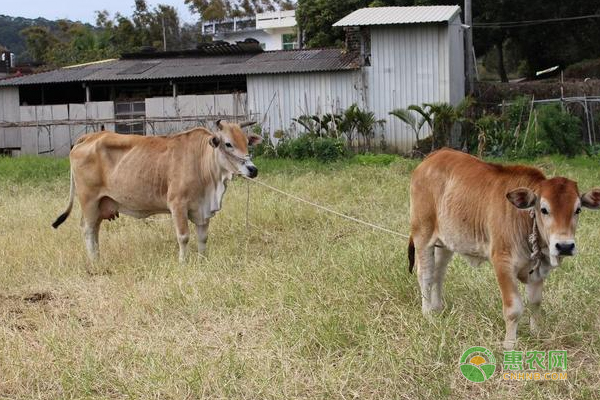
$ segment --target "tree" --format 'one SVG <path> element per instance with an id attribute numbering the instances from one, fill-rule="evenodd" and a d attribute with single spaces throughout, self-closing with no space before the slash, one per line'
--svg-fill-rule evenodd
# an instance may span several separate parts
<path id="1" fill-rule="evenodd" d="M 32 26 L 21 31 L 21 33 L 25 38 L 27 48 L 28 52 L 34 61 L 44 63 L 48 60 L 50 50 L 58 43 L 58 40 L 54 34 L 52 34 L 48 28 L 39 26 Z"/>
<path id="2" fill-rule="evenodd" d="M 431 128 L 432 124 L 430 116 L 421 106 L 417 105 L 411 105 L 404 109 L 400 108 L 390 111 L 389 114 L 395 116 L 410 127 L 415 135 L 416 142 L 420 141 L 419 135 L 422 128 L 426 122 Z M 419 120 L 413 113 L 413 112 L 420 116 Z"/>
<path id="3" fill-rule="evenodd" d="M 136 33 L 138 41 L 143 46 L 148 46 L 152 44 L 151 35 L 151 29 L 153 21 L 153 15 L 149 10 L 145 0 L 135 0 L 135 8 L 132 17 L 132 21 L 135 28 Z"/>
<path id="4" fill-rule="evenodd" d="M 181 33 L 179 17 L 175 8 L 169 5 L 159 4 L 154 10 L 150 24 L 150 36 L 154 47 L 163 48 L 163 44 L 167 50 L 177 50 L 181 49 Z M 164 32 L 164 39 L 163 36 L 163 30 Z"/>
<path id="5" fill-rule="evenodd" d="M 205 21 L 214 20 L 223 20 L 228 14 L 230 8 L 230 4 L 228 0 L 185 0 L 185 4 L 188 5 L 191 11 L 200 15 L 200 19 Z"/>
<path id="6" fill-rule="evenodd" d="M 508 81 L 505 65 L 504 48 L 508 40 L 516 48 L 526 62 L 528 75 L 533 76 L 536 70 L 544 69 L 556 65 L 564 66 L 587 58 L 600 57 L 600 49 L 596 39 L 600 33 L 600 24 L 598 19 L 586 19 L 538 24 L 525 24 L 519 27 L 508 27 L 501 25 L 492 28 L 475 27 L 473 36 L 476 54 L 483 55 L 490 51 L 497 51 L 498 71 L 502 81 Z M 597 14 L 600 9 L 599 1 L 575 0 L 567 2 L 556 0 L 533 0 L 526 2 L 519 0 L 479 0 L 473 2 L 473 11 L 474 23 L 489 23 L 531 21 Z"/>
<path id="7" fill-rule="evenodd" d="M 292 9 L 294 5 L 293 1 L 287 0 L 185 0 L 185 4 L 189 7 L 192 12 L 199 14 L 201 20 L 205 21 L 218 20 L 222 20 L 227 18 L 238 17 L 251 16 L 268 11 L 274 11 L 277 9 Z"/>

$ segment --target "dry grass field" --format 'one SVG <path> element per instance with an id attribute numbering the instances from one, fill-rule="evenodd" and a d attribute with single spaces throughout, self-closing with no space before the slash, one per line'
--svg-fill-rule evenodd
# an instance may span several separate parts
<path id="1" fill-rule="evenodd" d="M 556 382 L 509 382 L 501 379 L 504 325 L 498 288 L 489 263 L 473 269 L 457 256 L 451 264 L 445 289 L 446 310 L 431 321 L 422 318 L 416 276 L 407 272 L 406 241 L 320 212 L 251 184 L 249 229 L 245 223 L 247 182 L 238 179 L 230 184 L 222 211 L 211 221 L 207 258 L 193 255 L 185 266 L 177 263 L 177 247 L 171 223 L 162 216 L 150 222 L 126 217 L 103 224 L 100 237 L 101 263 L 89 265 L 79 229 L 79 208 L 56 232 L 49 225 L 63 211 L 68 195 L 68 160 L 25 158 L 0 160 L 0 398 L 5 399 L 369 399 L 508 398 L 587 399 L 600 397 L 600 212 L 583 211 L 578 232 L 579 254 L 550 275 L 544 293 L 545 324 L 539 337 L 530 335 L 525 315 L 519 329 L 517 350 L 568 350 L 568 381 Z M 410 172 L 417 162 L 399 159 L 388 165 L 347 161 L 329 165 L 307 162 L 257 160 L 260 180 L 335 209 L 401 232 L 408 232 L 408 188 Z M 469 383 L 457 368 L 462 351 L 475 344 L 492 349 L 498 361 L 497 373 L 485 383 Z M 551 175 L 559 173 L 580 181 L 580 190 L 600 185 L 600 167 L 588 159 L 545 159 L 534 162 Z"/>

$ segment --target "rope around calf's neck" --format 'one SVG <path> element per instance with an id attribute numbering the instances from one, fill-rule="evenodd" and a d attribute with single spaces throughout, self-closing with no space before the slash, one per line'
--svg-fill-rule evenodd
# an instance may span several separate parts
<path id="1" fill-rule="evenodd" d="M 537 226 L 535 215 L 535 209 L 530 209 L 529 214 L 532 220 L 532 232 L 528 237 L 528 241 L 531 247 L 531 251 L 530 260 L 534 261 L 534 265 L 529 274 L 533 274 L 541 265 L 543 255 L 539 246 L 539 232 Z"/>

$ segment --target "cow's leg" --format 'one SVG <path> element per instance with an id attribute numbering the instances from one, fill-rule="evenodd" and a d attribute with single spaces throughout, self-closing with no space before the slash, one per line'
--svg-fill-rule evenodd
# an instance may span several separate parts
<path id="1" fill-rule="evenodd" d="M 82 227 L 88 256 L 91 261 L 96 261 L 99 257 L 99 232 L 101 220 L 97 202 L 87 202 L 82 204 Z"/>
<path id="2" fill-rule="evenodd" d="M 513 271 L 512 264 L 508 261 L 509 257 L 505 256 L 495 255 L 492 259 L 501 292 L 503 307 L 503 314 L 506 326 L 506 333 L 503 345 L 505 349 L 510 350 L 514 348 L 516 342 L 518 322 L 523 312 L 523 303 L 518 288 L 518 281 Z"/>
<path id="3" fill-rule="evenodd" d="M 430 305 L 432 311 L 441 311 L 443 307 L 443 285 L 447 268 L 453 254 L 453 252 L 443 247 L 435 247 L 434 253 L 435 255 L 435 265 L 433 273 L 433 280 L 431 290 L 431 298 Z"/>
<path id="4" fill-rule="evenodd" d="M 422 311 L 424 315 L 428 314 L 432 311 L 431 292 L 435 267 L 434 246 L 419 246 L 415 243 L 417 257 L 418 261 L 417 266 L 418 270 L 417 271 L 419 283 L 421 289 L 422 303 Z"/>
<path id="5" fill-rule="evenodd" d="M 528 299 L 528 304 L 530 308 L 531 315 L 530 316 L 530 329 L 533 334 L 537 334 L 539 331 L 539 325 L 541 321 L 541 304 L 542 300 L 543 280 L 532 283 L 528 283 L 526 286 L 526 292 Z"/>
<path id="6" fill-rule="evenodd" d="M 187 207 L 178 204 L 174 205 L 170 209 L 175 227 L 177 239 L 179 246 L 179 262 L 181 263 L 185 261 L 186 252 L 189 239 L 188 214 Z"/>
<path id="7" fill-rule="evenodd" d="M 199 254 L 204 254 L 204 253 L 206 249 L 208 234 L 209 222 L 209 220 L 205 220 L 207 221 L 203 224 L 196 223 L 197 237 L 198 235 L 197 241 L 198 239 L 198 250 Z"/>

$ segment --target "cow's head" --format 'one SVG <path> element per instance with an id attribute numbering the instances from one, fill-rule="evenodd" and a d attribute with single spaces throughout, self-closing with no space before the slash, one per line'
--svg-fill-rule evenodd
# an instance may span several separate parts
<path id="1" fill-rule="evenodd" d="M 239 124 L 218 120 L 216 123 L 218 129 L 215 133 L 215 137 L 211 141 L 211 145 L 221 151 L 222 166 L 230 172 L 236 174 L 241 174 L 248 177 L 253 178 L 257 176 L 258 170 L 251 160 L 248 151 L 248 146 L 259 144 L 263 139 L 259 136 L 246 133 L 241 129 L 256 122 L 248 122 Z"/>
<path id="2" fill-rule="evenodd" d="M 554 266 L 558 265 L 559 257 L 574 255 L 576 251 L 575 236 L 579 213 L 582 207 L 596 210 L 600 207 L 600 188 L 596 188 L 582 195 L 579 194 L 576 182 L 562 177 L 556 177 L 542 181 L 536 190 L 522 187 L 513 190 L 507 193 L 508 200 L 516 207 L 520 209 L 534 209 L 538 228 L 543 239 L 548 246 L 550 262 Z"/>

